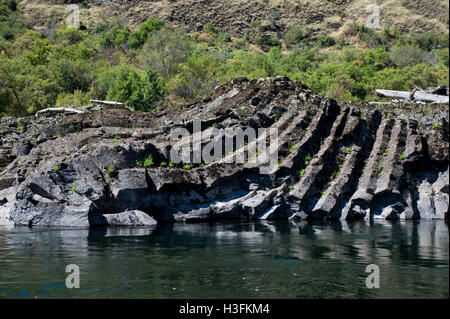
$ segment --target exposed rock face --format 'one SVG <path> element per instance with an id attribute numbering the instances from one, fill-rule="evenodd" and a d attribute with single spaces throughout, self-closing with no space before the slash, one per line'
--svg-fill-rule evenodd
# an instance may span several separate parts
<path id="1" fill-rule="evenodd" d="M 132 211 L 127 211 L 122 213 L 116 214 L 110 214 L 104 215 L 106 221 L 106 225 L 115 226 L 149 226 L 156 225 L 157 221 L 144 212 L 137 210 Z M 104 225 L 102 222 L 100 225 Z"/>
<path id="2" fill-rule="evenodd" d="M 305 86 L 282 77 L 253 80 L 241 78 L 217 88 L 213 96 L 179 110 L 171 109 L 157 114 L 132 112 L 122 107 L 101 108 L 84 114 L 60 115 L 56 118 L 34 117 L 20 119 L 4 118 L 0 121 L 1 146 L 0 151 L 0 224 L 4 219 L 22 225 L 94 226 L 99 225 L 150 225 L 156 222 L 196 221 L 235 219 L 364 219 L 374 218 L 395 219 L 448 219 L 449 203 L 448 127 L 448 109 L 444 106 L 433 106 L 432 114 L 420 116 L 389 110 L 384 113 L 369 105 L 349 106 L 315 95 Z M 187 145 L 192 142 L 204 151 L 212 140 L 225 140 L 228 128 L 251 128 L 278 129 L 278 164 L 265 174 L 259 169 L 268 163 L 247 158 L 242 164 L 232 160 L 241 154 L 245 157 L 252 142 L 241 145 L 233 143 L 232 149 L 214 161 L 194 164 L 190 162 L 172 164 L 170 153 L 177 143 Z M 189 134 L 175 140 L 168 134 L 175 128 L 186 128 Z M 202 134 L 193 132 L 193 120 L 201 120 Z M 196 155 L 191 148 L 187 158 L 193 159 Z M 214 128 L 220 133 L 216 136 L 210 136 Z M 263 159 L 268 153 L 260 153 L 256 156 Z M 153 162 L 145 162 L 151 154 Z"/>

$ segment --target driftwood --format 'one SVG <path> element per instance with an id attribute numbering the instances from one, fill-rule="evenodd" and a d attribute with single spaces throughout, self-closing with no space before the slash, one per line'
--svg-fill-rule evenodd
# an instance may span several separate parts
<path id="1" fill-rule="evenodd" d="M 59 107 L 61 108 L 49 108 L 41 110 L 36 113 L 36 116 L 44 114 L 58 114 L 62 113 L 69 114 L 82 114 L 86 112 L 80 110 L 76 110 L 78 109 Z"/>
<path id="2" fill-rule="evenodd" d="M 90 102 L 92 103 L 104 105 L 121 106 L 123 106 L 123 103 L 114 101 L 108 101 L 96 100 L 92 100 L 91 98 Z"/>
<path id="3" fill-rule="evenodd" d="M 392 98 L 396 98 L 403 99 L 407 101 L 411 101 L 413 100 L 417 101 L 430 102 L 445 104 L 449 104 L 449 97 L 447 96 L 427 93 L 414 90 L 412 92 L 387 90 L 377 89 L 376 92 L 377 95 L 380 96 Z"/>

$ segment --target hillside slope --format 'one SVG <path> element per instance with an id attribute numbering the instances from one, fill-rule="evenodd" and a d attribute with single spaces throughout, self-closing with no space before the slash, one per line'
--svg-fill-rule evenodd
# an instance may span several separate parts
<path id="1" fill-rule="evenodd" d="M 381 28 L 386 27 L 397 28 L 405 32 L 419 32 L 433 30 L 442 33 L 448 32 L 449 22 L 449 2 L 440 0 L 377 0 L 267 0 L 165 0 L 160 1 L 118 0 L 23 0 L 21 4 L 23 10 L 30 19 L 35 27 L 52 27 L 62 21 L 66 15 L 64 9 L 67 3 L 74 3 L 78 2 L 82 9 L 81 22 L 88 26 L 92 23 L 108 19 L 113 15 L 121 16 L 127 25 L 132 27 L 138 25 L 150 17 L 155 17 L 174 25 L 186 25 L 189 31 L 200 31 L 203 25 L 209 22 L 221 28 L 222 32 L 227 32 L 235 36 L 241 36 L 247 29 L 252 27 L 252 22 L 259 20 L 265 28 L 263 30 L 282 32 L 292 25 L 307 26 L 312 34 L 325 34 L 342 32 L 346 25 L 354 22 L 364 24 L 367 16 L 366 10 L 369 5 L 377 4 L 380 9 Z"/>

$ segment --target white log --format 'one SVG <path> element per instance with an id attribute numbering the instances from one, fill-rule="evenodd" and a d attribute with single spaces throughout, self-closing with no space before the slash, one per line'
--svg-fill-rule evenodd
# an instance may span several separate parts
<path id="1" fill-rule="evenodd" d="M 90 102 L 92 103 L 106 105 L 110 105 L 123 106 L 123 103 L 115 101 L 108 101 L 96 100 L 92 100 L 91 98 Z"/>
<path id="2" fill-rule="evenodd" d="M 432 94 L 421 92 L 416 91 L 413 95 L 413 100 L 418 101 L 428 102 L 432 102 L 444 104 L 449 104 L 449 97 L 447 96 Z M 383 96 L 385 97 L 405 99 L 406 100 L 411 101 L 410 96 L 411 92 L 403 91 L 399 91 L 387 90 L 377 89 L 376 92 L 379 96 Z"/>
<path id="3" fill-rule="evenodd" d="M 66 108 L 62 107 L 60 108 L 49 108 L 41 110 L 36 113 L 36 116 L 39 115 L 46 113 L 61 113 L 78 114 L 82 114 L 86 112 L 79 110 L 71 108 Z"/>

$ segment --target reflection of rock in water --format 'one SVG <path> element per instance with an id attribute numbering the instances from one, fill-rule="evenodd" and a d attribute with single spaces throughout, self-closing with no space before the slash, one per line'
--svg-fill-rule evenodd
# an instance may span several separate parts
<path id="1" fill-rule="evenodd" d="M 144 241 L 136 249 L 155 249 L 152 245 L 167 249 L 178 246 L 188 249 L 208 249 L 225 245 L 230 245 L 251 251 L 256 248 L 271 247 L 270 254 L 288 256 L 304 260 L 321 258 L 338 260 L 343 259 L 367 264 L 372 263 L 387 265 L 403 260 L 414 259 L 423 260 L 424 266 L 427 260 L 448 260 L 449 236 L 448 223 L 441 221 L 378 222 L 346 221 L 324 223 L 324 222 L 265 222 L 248 223 L 223 223 L 167 224 L 150 227 L 135 228 L 131 227 L 115 227 L 84 229 L 13 228 L 7 231 L 3 226 L 0 231 L 8 235 L 2 237 L 0 244 L 22 254 L 29 256 L 38 256 L 42 258 L 52 257 L 55 252 L 61 253 L 62 258 L 74 258 L 88 262 L 92 258 L 103 254 L 98 248 L 102 249 L 106 252 L 113 247 L 119 251 L 126 252 L 129 243 L 127 237 L 142 237 Z M 144 237 L 151 239 L 149 243 Z"/>
<path id="2" fill-rule="evenodd" d="M 154 228 L 148 228 L 116 227 L 108 227 L 106 232 L 105 237 L 132 236 L 147 236 L 152 234 L 154 230 Z"/>

